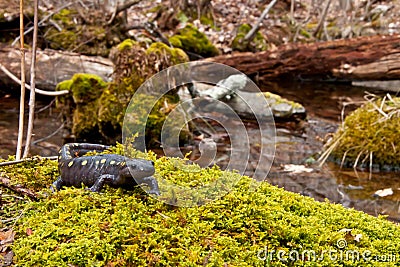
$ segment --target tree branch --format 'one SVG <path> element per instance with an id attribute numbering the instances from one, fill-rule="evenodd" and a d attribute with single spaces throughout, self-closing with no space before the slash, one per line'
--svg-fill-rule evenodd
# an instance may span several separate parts
<path id="1" fill-rule="evenodd" d="M 54 92 L 46 91 L 39 89 L 35 88 L 35 92 L 42 95 L 53 96 L 58 96 L 67 94 L 70 92 L 67 90 L 56 91 Z M 21 85 L 21 80 L 20 80 L 13 74 L 3 65 L 0 62 L 0 70 L 1 70 L 10 78 L 17 83 Z M 31 86 L 25 83 L 25 88 L 31 90 Z"/>
<path id="2" fill-rule="evenodd" d="M 131 0 L 133 1 L 129 1 L 124 4 L 120 6 L 118 6 L 116 14 L 117 12 L 117 14 L 129 8 L 134 5 L 138 4 L 141 1 L 139 0 Z"/>
<path id="3" fill-rule="evenodd" d="M 251 30 L 248 32 L 244 38 L 244 41 L 248 43 L 250 43 L 253 39 L 256 33 L 259 29 L 261 25 L 262 22 L 269 12 L 272 7 L 274 6 L 277 1 L 278 0 L 274 0 L 269 3 L 269 4 L 265 9 L 257 21 L 253 26 Z"/>

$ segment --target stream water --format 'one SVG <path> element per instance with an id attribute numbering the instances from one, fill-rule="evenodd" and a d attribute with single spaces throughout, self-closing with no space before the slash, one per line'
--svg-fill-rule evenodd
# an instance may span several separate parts
<path id="1" fill-rule="evenodd" d="M 400 173 L 374 173 L 356 172 L 346 169 L 341 169 L 335 164 L 327 162 L 320 167 L 314 162 L 303 171 L 289 168 L 312 162 L 323 147 L 323 140 L 337 129 L 342 117 L 360 105 L 363 100 L 365 88 L 343 85 L 324 83 L 295 83 L 297 84 L 261 85 L 262 90 L 278 94 L 288 99 L 302 103 L 307 110 L 308 118 L 305 122 L 298 124 L 292 122 L 276 123 L 276 149 L 273 163 L 270 170 L 270 164 L 259 164 L 255 179 L 265 179 L 265 174 L 268 173 L 266 180 L 273 184 L 291 191 L 315 198 L 321 202 L 328 198 L 331 202 L 340 203 L 346 207 L 362 210 L 375 216 L 381 214 L 387 215 L 389 220 L 400 221 Z M 35 142 L 32 153 L 44 156 L 57 155 L 58 148 L 62 145 L 64 132 L 60 129 L 61 123 L 61 118 L 50 99 L 39 99 L 35 123 Z M 2 93 L 0 97 L 0 158 L 6 158 L 9 154 L 14 154 L 17 140 L 19 99 L 15 96 Z M 220 126 L 215 125 L 216 132 L 212 137 L 217 143 L 217 153 L 215 162 L 223 168 L 227 165 L 230 150 L 229 137 Z M 249 163 L 245 171 L 246 175 L 253 176 L 257 165 L 251 164 L 253 159 L 259 158 L 260 150 L 255 146 L 251 146 Z M 258 143 L 251 134 L 257 132 L 255 124 L 251 122 L 246 122 L 251 144 Z M 374 196 L 375 191 L 390 188 L 394 193 L 384 197 Z M 185 153 L 193 148 L 187 147 Z M 197 157 L 195 152 L 192 157 Z M 379 94 L 384 92 L 373 92 Z"/>

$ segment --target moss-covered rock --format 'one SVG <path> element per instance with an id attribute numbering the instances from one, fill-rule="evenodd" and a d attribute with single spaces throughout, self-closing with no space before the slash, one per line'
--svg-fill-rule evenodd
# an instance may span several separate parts
<path id="1" fill-rule="evenodd" d="M 56 90 L 68 90 L 72 92 L 72 97 L 61 97 L 58 102 L 62 104 L 64 116 L 68 118 L 72 121 L 71 125 L 72 133 L 79 140 L 103 140 L 108 143 L 113 143 L 121 140 L 121 131 L 126 109 L 133 95 L 143 82 L 159 71 L 173 65 L 185 62 L 189 60 L 184 51 L 178 48 L 171 48 L 161 43 L 154 43 L 146 50 L 140 43 L 127 39 L 113 49 L 112 58 L 115 65 L 114 76 L 114 81 L 109 83 L 104 82 L 98 76 L 87 74 L 77 74 L 70 80 L 59 83 Z M 176 90 L 172 90 L 166 97 L 162 98 L 159 105 L 155 105 L 148 122 L 149 132 L 150 139 L 159 140 L 159 134 L 166 115 L 171 110 L 162 108 L 166 105 L 172 105 L 179 101 Z"/>
<path id="2" fill-rule="evenodd" d="M 73 99 L 76 104 L 86 104 L 93 101 L 97 100 L 102 93 L 104 89 L 108 84 L 102 80 L 99 76 L 92 74 L 86 74 L 78 73 L 71 78 L 72 82 L 69 89 L 66 89 L 71 91 Z"/>
<path id="3" fill-rule="evenodd" d="M 231 46 L 233 50 L 238 51 L 244 52 L 249 51 L 253 52 L 262 51 L 266 50 L 268 47 L 268 43 L 260 32 L 257 32 L 256 35 L 252 41 L 250 42 L 245 41 L 244 39 L 247 34 L 251 29 L 251 26 L 248 24 L 242 24 L 238 29 L 235 37 L 232 42 Z"/>
<path id="4" fill-rule="evenodd" d="M 23 215 L 15 222 L 14 229 L 17 233 L 13 246 L 14 262 L 20 266 L 225 266 L 397 266 L 400 248 L 400 227 L 394 223 L 334 204 L 317 202 L 310 198 L 264 183 L 254 192 L 249 191 L 251 179 L 232 172 L 221 171 L 217 168 L 202 169 L 195 165 L 187 165 L 182 159 L 157 158 L 151 153 L 146 157 L 155 160 L 156 175 L 192 187 L 202 182 L 206 184 L 216 176 L 227 175 L 241 179 L 232 192 L 208 205 L 190 208 L 172 207 L 135 191 L 129 192 L 106 187 L 104 193 L 99 194 L 80 189 L 68 188 L 43 198 L 36 202 L 25 203 Z M 40 174 L 41 179 L 51 180 L 57 178 L 54 173 Z M 17 167 L 24 173 L 32 172 L 33 165 Z M 196 168 L 196 172 L 184 171 L 176 166 Z M 13 170 L 0 168 L 13 180 Z M 386 262 L 377 261 L 379 256 L 386 257 Z M 200 180 L 193 184 L 193 178 Z"/>
<path id="5" fill-rule="evenodd" d="M 203 57 L 210 57 L 215 56 L 219 54 L 219 50 L 211 43 L 204 33 L 201 32 L 195 27 L 191 24 L 187 24 L 184 28 L 178 30 L 176 34 L 169 38 L 169 42 L 175 47 L 183 49 L 185 51 L 199 55 Z"/>
<path id="6" fill-rule="evenodd" d="M 345 165 L 351 167 L 356 165 L 364 169 L 369 168 L 370 165 L 381 170 L 400 170 L 400 159 L 399 155 L 400 143 L 400 97 L 392 98 L 387 98 L 369 102 L 356 110 L 346 117 L 345 121 L 328 144 L 327 143 L 328 152 L 332 152 L 332 156 L 339 161 L 344 161 Z"/>
<path id="7" fill-rule="evenodd" d="M 66 121 L 67 128 L 71 128 L 71 133 L 76 136 L 77 139 L 83 140 L 88 139 L 97 140 L 101 137 L 99 133 L 99 128 L 97 124 L 98 120 L 99 99 L 108 84 L 96 75 L 79 73 L 74 75 L 71 79 L 61 82 L 57 85 L 56 90 L 66 90 L 70 91 L 70 95 L 58 97 L 58 107 L 60 107 Z"/>

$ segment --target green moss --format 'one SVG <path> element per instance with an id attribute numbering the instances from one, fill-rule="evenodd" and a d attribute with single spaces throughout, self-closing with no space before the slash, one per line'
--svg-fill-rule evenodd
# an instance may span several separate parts
<path id="1" fill-rule="evenodd" d="M 156 55 L 158 59 L 164 58 L 167 57 L 167 61 L 168 59 L 170 65 L 173 65 L 186 62 L 190 60 L 189 59 L 185 52 L 182 49 L 178 48 L 171 48 L 165 44 L 160 42 L 154 42 L 156 43 L 152 43 L 150 47 L 146 50 L 146 54 L 149 55 Z"/>
<path id="2" fill-rule="evenodd" d="M 56 91 L 61 91 L 65 90 L 69 91 L 70 90 L 73 83 L 73 80 L 71 79 L 67 80 L 66 80 L 59 82 L 61 83 L 58 83 L 56 87 Z"/>
<path id="3" fill-rule="evenodd" d="M 78 12 L 73 9 L 63 9 L 58 13 L 53 15 L 52 19 L 63 29 L 60 31 L 51 26 L 46 31 L 44 37 L 49 44 L 51 48 L 61 50 L 67 50 L 89 55 L 93 55 L 108 56 L 111 48 L 115 43 L 122 39 L 123 34 L 119 32 L 118 26 L 121 21 L 117 18 L 113 27 L 108 27 L 105 16 L 100 12 L 88 12 L 87 16 L 84 21 Z"/>
<path id="4" fill-rule="evenodd" d="M 179 11 L 177 15 L 176 16 L 179 21 L 179 22 L 183 24 L 188 22 L 189 20 L 189 19 L 183 11 Z"/>
<path id="5" fill-rule="evenodd" d="M 106 90 L 104 90 L 99 100 L 98 111 L 98 125 L 100 132 L 102 136 L 111 141 L 120 140 L 121 136 L 121 131 L 126 109 L 131 99 L 138 87 L 142 84 L 143 80 L 142 78 L 138 77 L 133 74 L 131 79 L 127 78 L 121 80 L 119 83 L 115 82 L 110 83 Z M 134 75 L 135 79 L 132 79 Z"/>
<path id="6" fill-rule="evenodd" d="M 99 138 L 98 116 L 97 112 L 98 108 L 98 101 L 94 101 L 85 105 L 79 105 L 73 110 L 72 123 L 73 121 L 72 128 L 72 134 L 79 140 L 83 140 L 87 139 L 91 140 L 95 140 Z"/>
<path id="7" fill-rule="evenodd" d="M 22 163 L 0 167 L 0 175 L 11 179 L 13 185 L 20 185 L 25 188 L 38 191 L 43 189 L 48 188 L 58 175 L 57 162 L 47 159 L 39 157 L 33 157 L 32 160 L 28 160 Z M 8 160 L 15 160 L 15 157 L 9 157 Z M 0 159 L 0 163 L 7 160 Z"/>
<path id="8" fill-rule="evenodd" d="M 179 99 L 176 94 L 166 94 L 159 101 L 153 96 L 145 94 L 136 94 L 135 97 L 126 110 L 124 124 L 126 136 L 133 136 L 137 134 L 136 129 L 145 129 L 146 144 L 150 147 L 159 147 L 161 136 L 161 131 L 168 115 L 175 107 Z M 187 129 L 183 129 L 178 134 L 182 143 L 189 141 L 189 133 Z M 172 127 L 177 127 L 174 129 L 180 129 L 180 119 L 169 118 L 173 120 L 169 122 Z M 152 108 L 149 114 L 149 107 L 153 107 Z"/>
<path id="9" fill-rule="evenodd" d="M 268 92 L 263 92 L 265 93 L 262 93 L 268 101 L 269 104 L 275 103 L 277 104 L 282 103 L 286 103 L 290 105 L 295 109 L 296 108 L 303 108 L 303 106 L 299 103 L 285 99 L 280 96 L 279 95 Z"/>
<path id="10" fill-rule="evenodd" d="M 210 26 L 212 28 L 216 30 L 220 30 L 215 26 L 214 19 L 211 13 L 207 13 L 206 15 L 201 15 L 200 20 L 201 24 Z"/>
<path id="11" fill-rule="evenodd" d="M 332 155 L 339 160 L 344 159 L 354 165 L 357 161 L 359 165 L 369 166 L 371 156 L 372 158 L 371 164 L 376 164 L 381 167 L 386 166 L 396 167 L 400 166 L 399 150 L 400 146 L 400 136 L 399 132 L 400 126 L 400 98 L 392 98 L 392 100 L 388 99 L 384 100 L 380 99 L 374 102 L 370 102 L 359 108 L 346 117 L 343 126 L 337 132 L 327 146 L 333 146 L 334 149 Z"/>
<path id="12" fill-rule="evenodd" d="M 151 152 L 147 157 L 154 160 L 157 175 L 183 185 L 194 186 L 202 181 L 206 183 L 222 175 L 241 179 L 232 192 L 208 205 L 190 208 L 184 208 L 168 206 L 152 198 L 140 195 L 138 191 L 126 191 L 107 188 L 100 194 L 72 188 L 64 189 L 37 202 L 25 204 L 23 216 L 16 222 L 14 229 L 17 233 L 13 246 L 14 262 L 19 266 L 222 266 L 395 266 L 396 262 L 383 262 L 345 259 L 346 252 L 377 256 L 382 255 L 399 257 L 400 245 L 400 227 L 382 218 L 375 218 L 364 213 L 326 202 L 321 203 L 309 198 L 264 183 L 254 192 L 249 192 L 251 179 L 235 173 L 222 171 L 217 168 L 202 169 L 192 165 L 186 165 L 183 159 L 157 158 Z M 311 256 L 302 261 L 280 261 L 276 253 L 270 262 L 258 259 L 257 255 L 263 257 L 265 248 L 270 252 L 275 251 L 306 253 L 315 251 L 316 259 Z M 346 240 L 346 248 L 341 250 L 337 245 L 338 240 Z M 178 167 L 197 168 L 195 173 Z M 46 176 L 56 179 L 54 174 L 47 173 Z M 199 181 L 193 185 L 191 178 L 195 178 Z M 354 238 L 356 234 L 361 236 L 359 242 Z M 341 229 L 352 229 L 349 234 Z M 113 150 L 122 151 L 119 147 Z"/>
<path id="13" fill-rule="evenodd" d="M 79 15 L 77 11 L 68 9 L 62 9 L 57 13 L 53 15 L 53 19 L 62 23 L 63 25 L 68 26 L 74 26 L 75 24 L 73 20 L 74 16 L 75 16 Z"/>
<path id="14" fill-rule="evenodd" d="M 92 74 L 80 73 L 76 73 L 72 78 L 72 83 L 70 88 L 75 104 L 85 104 L 94 100 L 98 99 L 104 89 L 108 84 L 102 80 L 102 78 L 96 75 Z"/>
<path id="15" fill-rule="evenodd" d="M 186 51 L 200 55 L 204 57 L 209 57 L 218 55 L 219 53 L 218 49 L 211 43 L 204 33 L 201 32 L 195 27 L 191 24 L 187 24 L 184 28 L 178 30 L 178 32 L 173 36 L 169 38 L 169 42 L 175 47 L 180 48 Z"/>
<path id="16" fill-rule="evenodd" d="M 255 37 L 254 38 L 250 43 L 245 41 L 244 39 L 247 34 L 251 29 L 251 26 L 248 24 L 242 24 L 238 29 L 235 37 L 232 42 L 231 46 L 233 50 L 238 51 L 244 52 L 249 51 L 253 52 L 262 51 L 266 50 L 268 48 L 268 44 L 263 36 L 260 32 L 257 32 Z"/>
<path id="17" fill-rule="evenodd" d="M 124 41 L 117 45 L 117 47 L 119 51 L 123 51 L 127 49 L 132 49 L 136 44 L 137 46 L 137 42 L 136 42 L 131 39 L 125 39 Z"/>
<path id="18" fill-rule="evenodd" d="M 58 83 L 56 90 L 69 90 L 72 94 L 58 97 L 57 103 L 67 121 L 67 125 L 71 124 L 71 132 L 79 139 L 84 139 L 89 137 L 98 139 L 99 134 L 95 134 L 99 132 L 98 120 L 99 99 L 108 84 L 99 77 L 92 74 L 77 73 L 69 80 Z"/>
<path id="19" fill-rule="evenodd" d="M 77 45 L 77 41 L 79 37 L 75 32 L 68 30 L 64 29 L 60 31 L 58 31 L 55 29 L 51 29 L 47 32 L 46 36 L 46 40 L 47 38 L 50 42 L 50 47 L 54 49 L 58 49 L 62 48 L 70 50 L 74 50 L 74 49 Z"/>

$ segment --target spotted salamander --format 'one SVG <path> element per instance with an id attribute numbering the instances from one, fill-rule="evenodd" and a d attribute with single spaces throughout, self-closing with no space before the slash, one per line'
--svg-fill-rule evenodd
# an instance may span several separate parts
<path id="1" fill-rule="evenodd" d="M 72 186 L 79 187 L 83 184 L 89 187 L 88 189 L 95 192 L 99 192 L 105 183 L 114 188 L 119 187 L 130 190 L 138 184 L 147 184 L 150 189 L 147 193 L 159 195 L 159 190 L 157 180 L 152 176 L 155 171 L 153 162 L 144 159 L 130 158 L 116 154 L 109 154 L 89 156 L 84 156 L 87 152 L 92 151 L 100 152 L 109 148 L 109 146 L 97 144 L 81 143 L 70 143 L 63 146 L 59 151 L 58 166 L 60 172 L 60 176 L 53 184 L 53 189 L 59 190 L 63 186 Z"/>

